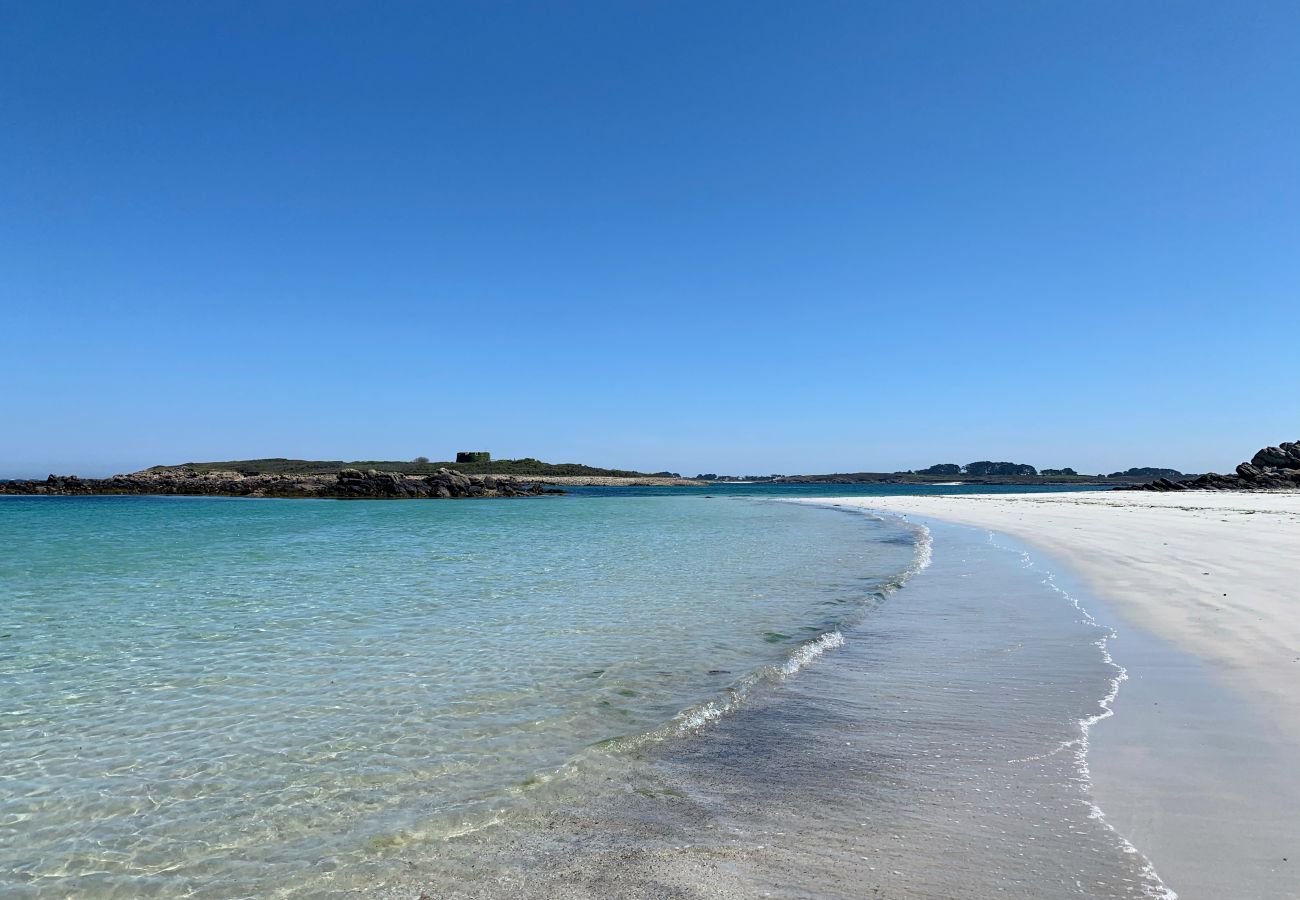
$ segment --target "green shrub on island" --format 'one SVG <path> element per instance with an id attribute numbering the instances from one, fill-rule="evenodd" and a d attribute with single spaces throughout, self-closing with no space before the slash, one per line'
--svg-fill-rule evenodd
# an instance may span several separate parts
<path id="1" fill-rule="evenodd" d="M 1032 465 L 1007 462 L 978 461 L 966 464 L 965 474 L 975 476 L 1033 476 L 1038 474 L 1036 468 Z"/>
<path id="2" fill-rule="evenodd" d="M 950 464 L 937 464 L 918 471 L 917 474 L 925 475 L 944 476 L 952 476 L 962 474 L 962 467 L 957 464 Z"/>
<path id="3" fill-rule="evenodd" d="M 1115 472 L 1108 475 L 1109 478 L 1133 478 L 1150 479 L 1183 477 L 1183 473 L 1175 469 L 1150 467 L 1135 467 L 1122 472 Z"/>
<path id="4" fill-rule="evenodd" d="M 1006 462 L 978 461 L 961 466 L 953 463 L 938 464 L 910 473 L 915 475 L 948 477 L 964 475 L 978 477 L 1001 476 L 1035 476 L 1039 474 L 1037 469 L 1032 465 Z M 1077 474 L 1070 470 L 1051 470 L 1053 474 Z M 1044 474 L 1049 474 L 1045 469 Z"/>

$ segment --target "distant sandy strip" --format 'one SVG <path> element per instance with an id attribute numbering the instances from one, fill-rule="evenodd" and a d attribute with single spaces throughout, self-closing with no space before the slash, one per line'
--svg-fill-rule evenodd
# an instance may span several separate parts
<path id="1" fill-rule="evenodd" d="M 495 474 L 498 480 L 509 481 L 525 484 L 540 484 L 560 486 L 654 487 L 699 486 L 708 486 L 708 482 L 686 478 L 655 476 L 620 477 L 604 476 L 532 476 L 508 474 Z"/>

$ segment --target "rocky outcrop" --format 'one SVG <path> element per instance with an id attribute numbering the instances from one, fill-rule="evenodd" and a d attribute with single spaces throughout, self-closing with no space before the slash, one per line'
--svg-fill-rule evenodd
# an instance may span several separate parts
<path id="1" fill-rule="evenodd" d="M 1250 461 L 1239 464 L 1232 475 L 1208 473 L 1195 478 L 1175 481 L 1168 478 L 1159 478 L 1148 483 L 1119 489 L 1163 492 L 1195 490 L 1291 490 L 1300 489 L 1300 440 L 1264 448 L 1257 452 Z"/>
<path id="2" fill-rule="evenodd" d="M 1251 460 L 1250 465 L 1262 469 L 1300 469 L 1300 442 L 1283 442 L 1282 445 L 1264 448 L 1257 452 Z"/>
<path id="3" fill-rule="evenodd" d="M 73 476 L 50 475 L 46 480 L 0 482 L 0 494 L 49 495 L 170 495 L 361 499 L 443 499 L 532 496 L 559 491 L 545 491 L 542 485 L 486 476 L 466 475 L 444 467 L 429 475 L 409 475 L 373 470 L 343 469 L 335 475 L 247 474 L 236 472 L 202 472 L 186 467 L 141 472 L 104 479 L 84 479 Z"/>

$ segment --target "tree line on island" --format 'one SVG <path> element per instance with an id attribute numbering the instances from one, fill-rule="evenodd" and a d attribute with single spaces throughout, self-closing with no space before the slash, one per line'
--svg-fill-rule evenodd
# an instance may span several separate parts
<path id="1" fill-rule="evenodd" d="M 1056 476 L 1083 477 L 1072 467 L 1039 469 L 1029 464 L 1008 462 L 997 462 L 984 460 L 961 465 L 951 463 L 937 464 L 909 474 L 936 476 L 1033 476 L 1052 477 Z M 1115 478 L 1138 478 L 1183 477 L 1183 473 L 1175 469 L 1151 467 L 1134 467 L 1127 470 L 1096 477 Z"/>
<path id="2" fill-rule="evenodd" d="M 694 476 L 697 481 L 719 483 L 761 483 L 928 484 L 947 481 L 975 484 L 1055 484 L 1136 483 L 1157 477 L 1185 477 L 1175 469 L 1150 467 L 1134 468 L 1122 472 L 1094 475 L 1079 474 L 1073 468 L 1041 469 L 1027 464 L 1003 462 L 982 461 L 965 465 L 939 464 L 920 470 L 885 472 L 845 472 L 805 475 L 768 474 L 730 475 L 704 473 Z"/>

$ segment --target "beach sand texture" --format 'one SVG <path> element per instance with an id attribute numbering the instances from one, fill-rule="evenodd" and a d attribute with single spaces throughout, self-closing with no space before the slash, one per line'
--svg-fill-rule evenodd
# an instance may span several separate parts
<path id="1" fill-rule="evenodd" d="M 1115 707 L 1116 715 L 1096 731 L 1090 755 L 1097 799 L 1110 821 L 1145 852 L 1184 900 L 1222 895 L 1300 897 L 1300 676 L 1300 493 L 1178 493 L 1089 492 L 1065 494 L 843 498 L 816 501 L 974 526 L 1013 537 L 1068 565 L 1087 591 L 1109 603 L 1120 632 L 1114 650 L 1117 661 L 1130 670 Z"/>

